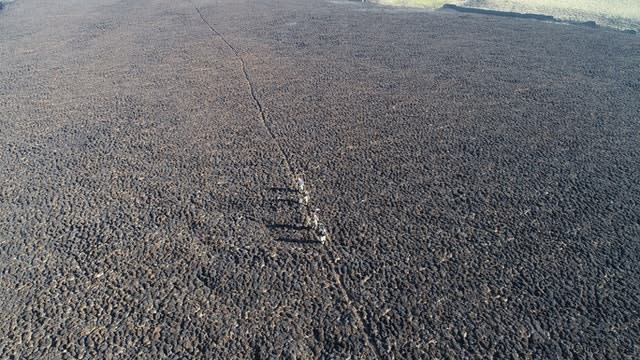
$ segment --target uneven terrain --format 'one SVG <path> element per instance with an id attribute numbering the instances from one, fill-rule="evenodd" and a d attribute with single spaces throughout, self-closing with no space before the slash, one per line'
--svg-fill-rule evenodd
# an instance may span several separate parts
<path id="1" fill-rule="evenodd" d="M 321 358 L 325 359 L 462 358 L 639 358 L 640 350 L 640 48 L 638 37 L 620 32 L 479 15 L 392 9 L 359 2 L 286 0 L 280 1 L 74 0 L 70 1 L 18 0 L 0 11 L 0 358 Z M 322 246 L 303 220 L 316 208 L 332 239 Z M 303 175 L 311 198 L 309 205 L 300 205 L 293 178 Z"/>

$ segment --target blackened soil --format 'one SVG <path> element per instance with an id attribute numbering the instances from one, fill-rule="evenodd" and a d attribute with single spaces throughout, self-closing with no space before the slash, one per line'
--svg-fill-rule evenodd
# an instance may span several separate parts
<path id="1" fill-rule="evenodd" d="M 640 121 L 640 45 L 635 37 L 619 32 L 473 14 L 401 11 L 354 2 L 294 1 L 96 1 L 43 3 L 18 0 L 0 14 L 0 358 L 41 358 L 411 358 L 638 358 L 640 351 Z M 304 220 L 316 207 L 332 239 L 322 247 Z M 300 204 L 292 173 L 303 173 L 311 198 L 309 205 Z"/>

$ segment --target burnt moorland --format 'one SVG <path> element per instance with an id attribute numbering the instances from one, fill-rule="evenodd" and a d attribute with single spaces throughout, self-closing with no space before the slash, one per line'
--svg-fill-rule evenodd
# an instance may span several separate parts
<path id="1" fill-rule="evenodd" d="M 502 357 L 525 358 L 636 358 L 640 351 L 640 258 L 640 44 L 637 36 L 615 31 L 475 14 L 394 9 L 348 1 L 92 1 L 51 3 L 16 1 L 0 14 L 0 357 L 51 358 L 444 358 Z M 320 245 L 305 220 L 316 208 L 332 239 Z M 301 175 L 310 194 L 309 204 L 301 204 L 294 178 Z"/>

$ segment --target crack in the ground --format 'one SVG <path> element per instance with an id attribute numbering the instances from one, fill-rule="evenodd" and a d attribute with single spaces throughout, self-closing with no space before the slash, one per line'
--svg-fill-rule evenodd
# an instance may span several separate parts
<path id="1" fill-rule="evenodd" d="M 267 119 L 264 112 L 263 107 L 256 94 L 255 88 L 248 73 L 246 63 L 244 59 L 234 46 L 226 40 L 226 38 L 213 27 L 204 17 L 198 7 L 194 6 L 200 17 L 213 33 L 221 39 L 234 54 L 241 64 L 241 68 L 250 93 L 260 117 L 262 124 L 272 138 L 283 158 L 286 164 L 288 170 L 292 178 L 295 173 L 289 159 L 280 143 L 277 139 L 271 128 L 268 124 Z"/>
<path id="2" fill-rule="evenodd" d="M 256 94 L 255 87 L 248 73 L 245 60 L 235 47 L 219 32 L 207 21 L 198 7 L 194 5 L 194 7 L 201 19 L 215 35 L 219 37 L 234 54 L 241 64 L 241 68 L 250 93 L 260 117 L 262 124 L 272 138 L 285 162 L 288 171 L 292 179 L 296 174 L 286 153 L 268 123 L 263 107 Z M 338 258 L 335 250 L 330 247 L 327 247 L 329 253 L 327 259 L 335 282 L 338 286 L 346 306 L 349 308 L 359 329 L 363 331 L 366 335 L 364 338 L 367 345 L 373 352 L 379 360 L 382 357 L 379 350 L 375 345 L 374 337 L 369 327 L 365 326 L 363 319 L 359 312 L 354 306 L 352 297 L 347 290 L 341 277 L 336 271 L 336 264 L 334 259 Z M 310 214 L 307 206 L 305 209 L 305 216 L 309 217 Z"/>

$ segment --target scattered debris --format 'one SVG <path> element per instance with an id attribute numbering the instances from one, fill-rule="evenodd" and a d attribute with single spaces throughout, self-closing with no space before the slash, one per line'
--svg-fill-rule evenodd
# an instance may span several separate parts
<path id="1" fill-rule="evenodd" d="M 299 199 L 299 203 L 305 205 L 307 205 L 309 203 L 310 199 L 310 194 L 306 191 L 304 191 L 303 196 Z"/>
<path id="2" fill-rule="evenodd" d="M 329 235 L 328 232 L 324 226 L 320 226 L 316 233 L 317 238 L 320 242 L 320 243 L 324 245 L 329 239 Z"/>
<path id="3" fill-rule="evenodd" d="M 315 207 L 313 210 L 306 210 L 309 208 L 305 208 L 304 213 L 304 227 L 311 230 L 314 236 L 320 243 L 325 244 L 329 239 L 329 235 L 323 223 L 321 223 L 319 215 L 320 209 Z M 304 206 L 308 206 L 310 203 L 310 192 L 305 187 L 305 182 L 302 176 L 298 176 L 296 179 L 296 183 L 297 189 L 300 194 L 300 198 L 298 199 L 298 203 Z"/>
<path id="4" fill-rule="evenodd" d="M 297 184 L 299 192 L 303 193 L 305 190 L 305 183 L 302 177 L 301 176 L 297 178 Z"/>

